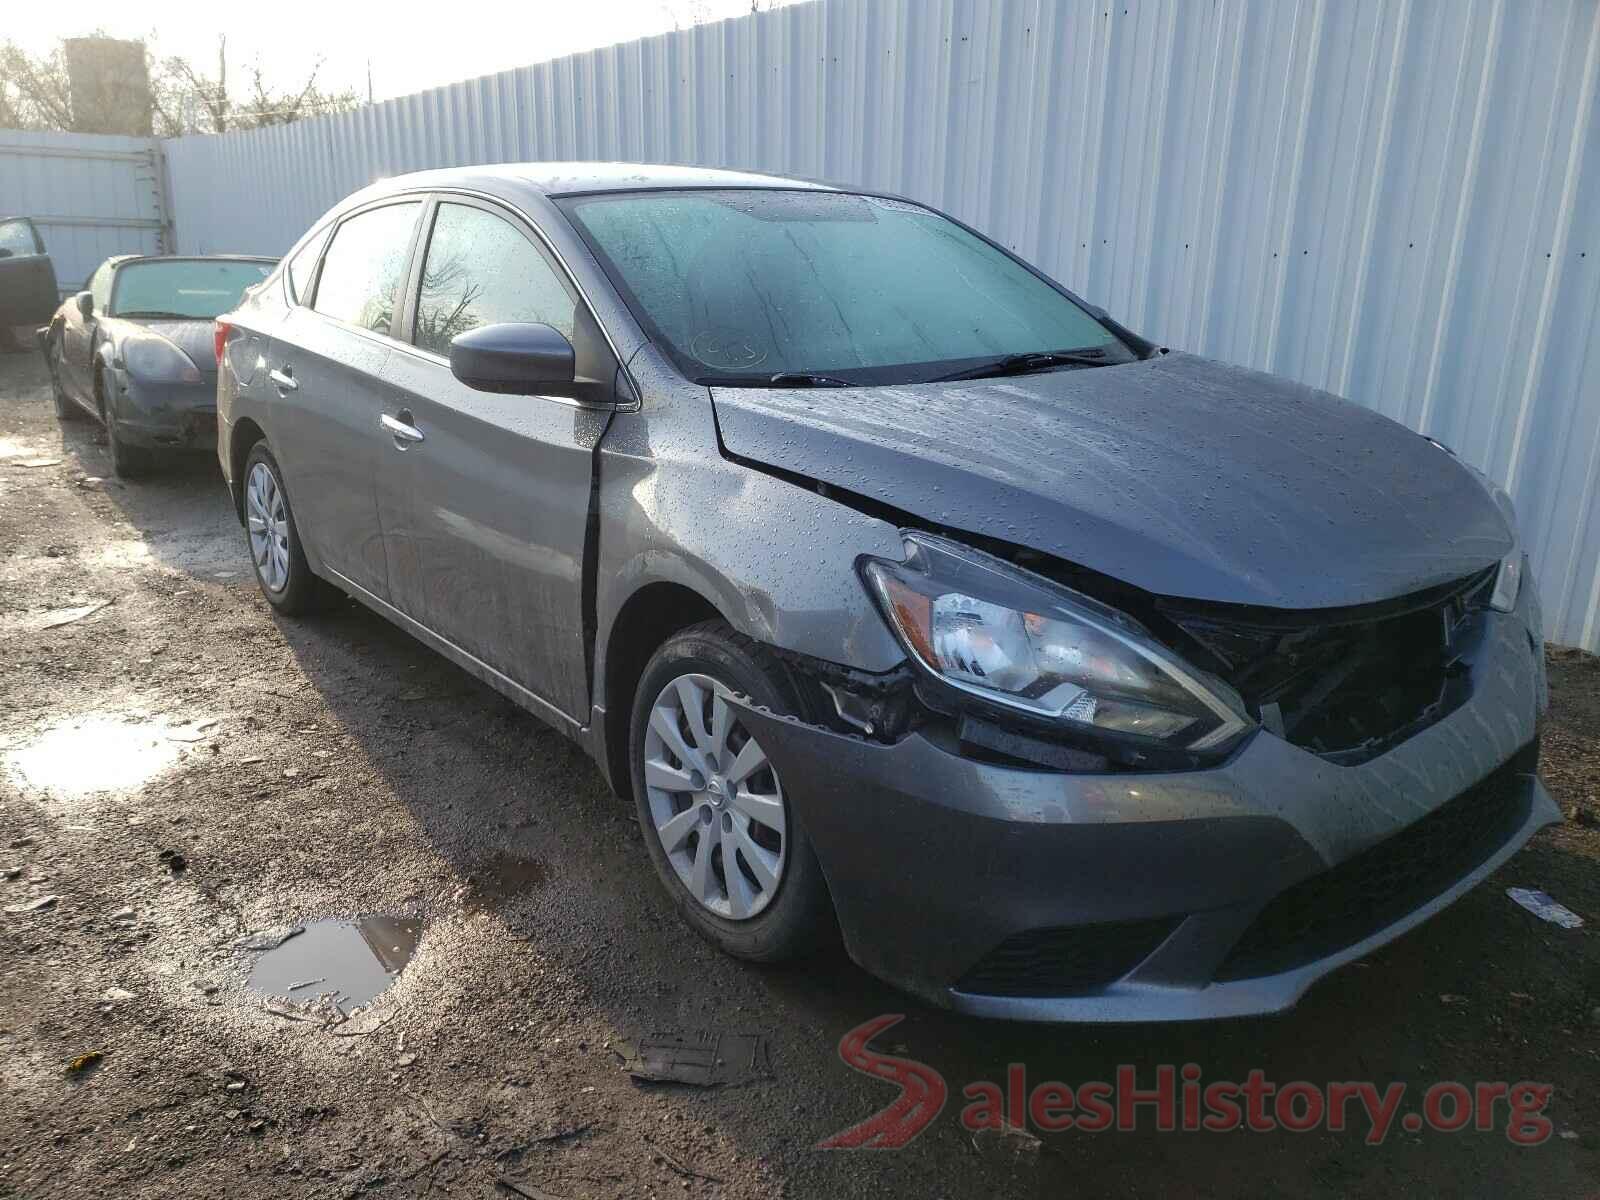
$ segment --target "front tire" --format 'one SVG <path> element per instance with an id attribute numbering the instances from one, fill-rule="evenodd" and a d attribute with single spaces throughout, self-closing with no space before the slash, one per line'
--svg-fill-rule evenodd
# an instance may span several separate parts
<path id="1" fill-rule="evenodd" d="M 281 471 L 265 440 L 257 441 L 247 455 L 243 470 L 244 505 L 247 541 L 256 578 L 265 598 L 279 611 L 292 617 L 324 609 L 338 594 L 311 571 L 305 556 Z"/>
<path id="2" fill-rule="evenodd" d="M 111 455 L 114 475 L 122 479 L 135 479 L 149 474 L 156 465 L 156 455 L 146 448 L 129 445 L 118 435 L 116 419 L 110 411 L 106 408 L 104 422 L 108 445 Z"/>
<path id="3" fill-rule="evenodd" d="M 659 648 L 646 667 L 635 692 L 631 724 L 630 759 L 637 814 L 651 862 L 680 915 L 696 931 L 730 955 L 763 963 L 793 958 L 816 948 L 834 929 L 830 899 L 814 850 L 773 766 L 724 693 L 742 694 L 776 714 L 809 715 L 802 688 L 788 667 L 771 652 L 717 620 L 701 623 L 677 633 Z"/>

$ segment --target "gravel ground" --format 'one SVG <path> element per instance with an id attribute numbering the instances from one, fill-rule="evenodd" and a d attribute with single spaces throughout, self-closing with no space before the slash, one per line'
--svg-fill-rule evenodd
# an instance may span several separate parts
<path id="1" fill-rule="evenodd" d="M 278 620 L 258 596 L 215 466 L 202 458 L 148 482 L 119 484 L 94 426 L 57 423 L 36 356 L 0 356 L 0 1102 L 0 1196 L 222 1196 L 791 1197 L 1061 1195 L 1066 1189 L 1181 1195 L 1509 1194 L 1591 1197 L 1600 1186 L 1600 831 L 1593 826 L 1600 758 L 1600 668 L 1592 657 L 1556 651 L 1545 770 L 1572 822 L 1544 833 L 1493 880 L 1432 923 L 1318 987 L 1285 1017 L 1197 1026 L 1044 1029 L 973 1022 L 920 1007 L 833 955 L 794 969 L 756 969 L 719 957 L 666 911 L 631 816 L 578 751 L 449 664 L 355 605 L 303 624 Z M 1029 1081 L 1114 1079 L 1117 1066 L 1199 1063 L 1206 1079 L 1407 1081 L 1537 1080 L 1552 1084 L 1550 1139 L 1520 1148 L 1499 1132 L 1395 1132 L 1374 1148 L 1359 1118 L 1344 1133 L 1158 1133 L 1147 1115 L 1137 1131 L 997 1141 L 969 1136 L 957 1121 L 967 1081 L 1004 1079 L 1007 1062 L 1026 1062 Z M 258 952 L 235 947 L 242 937 L 324 917 L 374 915 L 421 922 L 416 953 L 391 987 L 346 1021 L 326 1004 L 269 1005 L 247 986 Z M 924 1135 L 899 1151 L 823 1151 L 815 1143 L 877 1111 L 894 1091 L 842 1065 L 835 1048 L 846 1030 L 884 1012 L 908 1015 L 876 1044 L 934 1067 L 950 1084 L 950 1103 Z M 657 1033 L 765 1038 L 769 1068 L 748 1081 L 714 1088 L 636 1082 L 621 1067 L 628 1046 Z M 1543 887 L 1590 922 L 1573 932 L 1536 920 L 1503 895 L 1515 885 Z"/>

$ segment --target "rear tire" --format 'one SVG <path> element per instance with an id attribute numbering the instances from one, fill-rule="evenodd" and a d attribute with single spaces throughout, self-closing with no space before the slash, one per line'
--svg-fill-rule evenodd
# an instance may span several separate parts
<path id="1" fill-rule="evenodd" d="M 52 395 L 58 420 L 64 422 L 82 422 L 88 414 L 68 396 L 62 383 L 61 362 L 62 358 L 61 343 L 59 337 L 50 343 L 51 349 L 45 360 L 51 377 Z"/>
<path id="2" fill-rule="evenodd" d="M 306 559 L 280 468 L 264 439 L 254 443 L 246 457 L 242 473 L 247 546 L 259 587 L 270 605 L 287 616 L 299 616 L 324 609 L 337 600 L 341 593 L 313 573 Z"/>
<path id="3" fill-rule="evenodd" d="M 829 939 L 836 928 L 826 884 L 812 845 L 763 750 L 717 692 L 718 685 L 778 714 L 808 716 L 803 690 L 786 664 L 765 648 L 715 619 L 675 633 L 650 659 L 636 688 L 631 721 L 630 762 L 637 815 L 653 867 L 681 917 L 694 929 L 727 954 L 752 961 L 775 962 L 807 954 Z"/>

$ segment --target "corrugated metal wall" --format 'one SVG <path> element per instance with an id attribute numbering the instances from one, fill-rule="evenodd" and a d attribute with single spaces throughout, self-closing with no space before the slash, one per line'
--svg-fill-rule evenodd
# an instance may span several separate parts
<path id="1" fill-rule="evenodd" d="M 150 138 L 27 132 L 0 129 L 0 216 L 31 216 L 47 244 L 63 294 L 79 290 L 93 269 L 108 256 L 120 253 L 155 253 L 163 249 L 162 183 L 157 142 Z"/>
<path id="2" fill-rule="evenodd" d="M 328 205 L 377 176 L 433 166 L 520 159 L 634 159 L 754 167 L 892 189 L 942 207 L 983 229 L 1163 343 L 1285 374 L 1348 395 L 1441 439 L 1512 490 L 1542 586 L 1551 639 L 1600 650 L 1600 116 L 1600 3 L 1583 0 L 827 0 L 605 49 L 284 128 L 168 143 L 179 238 L 184 249 L 280 252 Z"/>

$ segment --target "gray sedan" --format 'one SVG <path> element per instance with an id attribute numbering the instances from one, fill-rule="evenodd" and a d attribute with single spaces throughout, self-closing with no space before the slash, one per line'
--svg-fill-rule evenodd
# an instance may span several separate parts
<path id="1" fill-rule="evenodd" d="M 663 898 L 715 945 L 750 960 L 789 959 L 838 934 L 857 963 L 930 1001 L 977 1014 L 1032 1020 L 1192 1019 L 1282 1010 L 1323 974 L 1400 935 L 1478 883 L 1559 814 L 1537 778 L 1536 716 L 1546 702 L 1539 611 L 1507 496 L 1445 448 L 1366 409 L 1286 380 L 1160 349 L 964 225 L 909 200 L 745 173 L 614 164 L 536 164 L 455 169 L 390 179 L 349 198 L 317 221 L 266 284 L 219 322 L 218 447 L 264 596 L 286 614 L 354 596 L 578 742 L 634 806 Z"/>
<path id="2" fill-rule="evenodd" d="M 57 413 L 63 421 L 93 417 L 105 426 L 116 474 L 125 477 L 150 471 L 173 453 L 211 447 L 215 425 L 215 362 L 214 317 L 238 304 L 246 289 L 261 282 L 273 269 L 276 259 L 232 256 L 194 257 L 122 255 L 106 259 L 39 332 L 39 342 L 50 369 Z"/>

